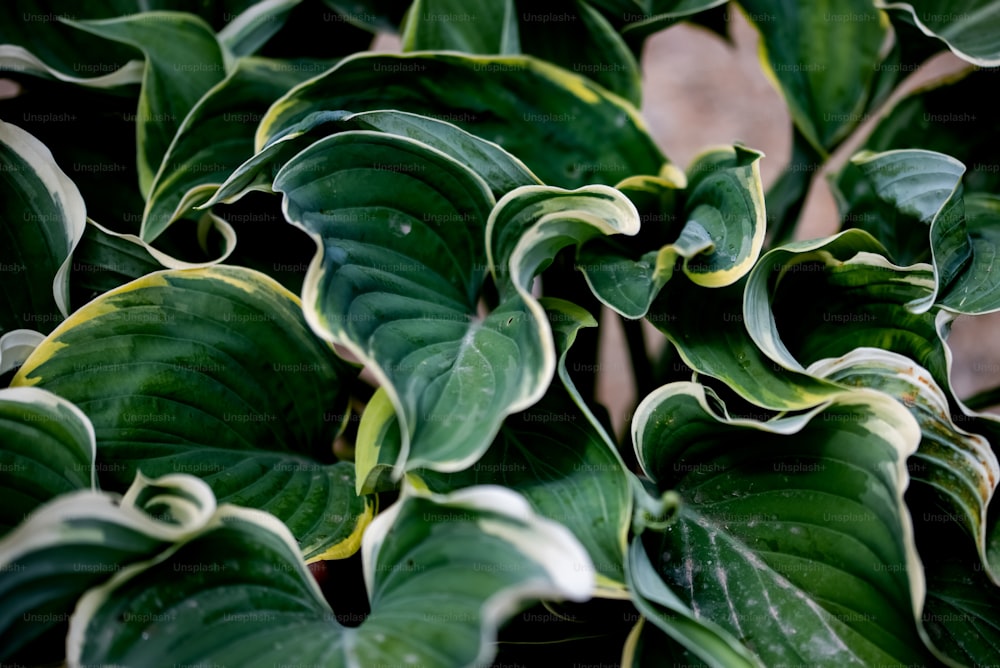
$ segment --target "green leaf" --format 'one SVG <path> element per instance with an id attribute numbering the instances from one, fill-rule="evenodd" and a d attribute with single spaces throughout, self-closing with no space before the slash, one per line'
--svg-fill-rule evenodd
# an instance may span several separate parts
<path id="1" fill-rule="evenodd" d="M 101 0 L 83 5 L 73 0 L 13 0 L 0 8 L 0 70 L 13 70 L 96 87 L 107 87 L 140 82 L 142 75 L 142 63 L 137 60 L 141 54 L 128 46 L 111 43 L 68 26 L 65 20 L 80 19 L 106 19 L 140 11 L 137 0 Z"/>
<path id="2" fill-rule="evenodd" d="M 518 24 L 514 0 L 480 0 L 473 2 L 466 0 L 415 0 L 409 9 L 408 16 L 401 38 L 403 51 L 446 50 L 477 54 L 520 54 L 520 41 L 518 35 Z"/>
<path id="3" fill-rule="evenodd" d="M 966 314 L 985 313 L 1000 309 L 1000 287 L 990 273 L 996 253 L 995 238 L 995 222 L 1000 211 L 997 198 L 983 194 L 965 199 L 962 178 L 964 166 L 954 158 L 938 153 L 915 150 L 896 150 L 878 154 L 862 153 L 853 159 L 863 177 L 867 179 L 874 205 L 867 215 L 859 215 L 858 226 L 868 229 L 886 240 L 893 257 L 899 262 L 908 263 L 930 259 L 935 269 L 936 288 L 933 293 L 913 303 L 912 308 L 926 310 L 934 301 L 949 311 Z M 929 227 L 927 240 L 924 236 L 924 227 Z"/>
<path id="4" fill-rule="evenodd" d="M 274 174 L 292 157 L 327 133 L 350 130 L 371 130 L 413 139 L 446 153 L 473 171 L 486 182 L 494 196 L 498 199 L 514 188 L 524 185 L 541 185 L 541 181 L 519 160 L 498 146 L 444 121 L 405 112 L 393 111 L 373 111 L 360 113 L 328 112 L 313 114 L 305 119 L 292 130 L 273 141 L 236 169 L 202 208 L 221 202 L 232 203 L 253 190 L 270 192 Z"/>
<path id="5" fill-rule="evenodd" d="M 948 384 L 944 345 L 939 336 L 936 310 L 913 314 L 910 305 L 925 300 L 934 288 L 932 267 L 926 263 L 901 268 L 885 258 L 886 250 L 867 233 L 860 230 L 849 230 L 830 238 L 789 244 L 764 254 L 749 276 L 744 301 L 747 329 L 753 340 L 777 365 L 799 372 L 819 359 L 838 357 L 860 347 L 883 348 L 909 357 L 928 370 L 940 386 Z"/>
<path id="6" fill-rule="evenodd" d="M 477 54 L 515 55 L 523 53 L 584 75 L 637 106 L 641 100 L 639 67 L 629 47 L 608 20 L 583 0 L 551 3 L 482 0 L 472 3 L 455 0 L 420 0 L 412 5 L 402 37 L 404 51 L 445 50 Z"/>
<path id="7" fill-rule="evenodd" d="M 951 166 L 956 175 L 949 177 L 946 170 L 935 170 L 919 151 L 894 151 L 871 156 L 865 153 L 857 157 L 860 172 L 867 181 L 863 186 L 854 180 L 854 200 L 845 219 L 890 241 L 903 261 L 927 259 L 928 248 L 936 270 L 937 286 L 936 292 L 913 304 L 920 308 L 927 308 L 932 300 L 947 310 L 961 314 L 981 314 L 1000 310 L 1000 288 L 992 274 L 996 250 L 996 223 L 1000 210 L 998 198 L 983 194 L 963 195 L 961 163 L 940 154 L 932 153 L 933 159 Z M 887 185 L 894 170 L 909 174 Z M 922 225 L 929 223 L 929 240 L 924 239 Z M 869 195 L 862 195 L 861 188 L 867 188 Z M 845 183 L 851 179 L 845 172 Z M 881 200 L 890 207 L 880 206 Z"/>
<path id="8" fill-rule="evenodd" d="M 622 595 L 625 535 L 632 510 L 631 493 L 625 467 L 609 435 L 578 393 L 566 369 L 566 355 L 579 329 L 597 324 L 585 311 L 567 301 L 543 298 L 559 352 L 558 371 L 563 389 L 550 388 L 543 401 L 524 412 L 508 417 L 488 451 L 472 468 L 457 473 L 443 474 L 427 470 L 412 471 L 408 480 L 439 493 L 478 484 L 502 484 L 523 493 L 536 512 L 568 527 L 587 549 L 598 573 L 596 596 L 618 597 Z M 359 493 L 385 489 L 387 477 L 402 447 L 399 425 L 384 389 L 378 389 L 366 408 L 359 427 L 357 446 Z"/>
<path id="9" fill-rule="evenodd" d="M 758 163 L 763 154 L 738 146 L 705 151 L 693 161 L 687 176 L 668 174 L 668 178 L 633 177 L 617 185 L 642 210 L 643 228 L 635 238 L 622 241 L 601 239 L 582 247 L 577 263 L 595 294 L 604 304 L 626 317 L 637 318 L 645 316 L 662 287 L 673 277 L 676 268 L 680 268 L 688 280 L 702 287 L 725 287 L 741 279 L 757 260 L 764 241 L 766 217 Z"/>
<path id="10" fill-rule="evenodd" d="M 664 176 L 635 176 L 620 182 L 616 187 L 632 201 L 638 211 L 641 224 L 637 235 L 623 239 L 596 239 L 585 244 L 578 251 L 576 266 L 583 274 L 595 295 L 606 305 L 626 317 L 635 318 L 646 314 L 653 300 L 663 286 L 672 277 L 680 258 L 693 257 L 712 248 L 712 241 L 704 234 L 693 233 L 695 226 L 685 234 L 679 227 L 677 210 L 687 178 L 679 170 L 667 169 Z M 705 231 L 698 226 L 699 233 Z"/>
<path id="11" fill-rule="evenodd" d="M 547 383 L 543 361 L 547 354 L 544 334 L 530 314 L 510 309 L 479 318 L 476 303 L 485 272 L 483 231 L 494 199 L 480 179 L 455 160 L 418 142 L 385 134 L 355 131 L 337 134 L 316 142 L 287 163 L 275 178 L 274 188 L 284 194 L 286 218 L 316 238 L 318 258 L 308 273 L 303 292 L 304 307 L 318 334 L 344 346 L 376 372 L 401 417 L 405 448 L 397 465 L 428 465 L 456 471 L 471 464 L 487 446 L 504 415 L 536 401 Z"/>
<path id="12" fill-rule="evenodd" d="M 762 422 L 728 418 L 718 399 L 695 383 L 673 383 L 657 390 L 639 405 L 633 425 L 633 438 L 641 466 L 661 490 L 674 490 L 683 497 L 679 519 L 662 534 L 643 533 L 643 547 L 661 579 L 701 619 L 713 622 L 735 636 L 767 666 L 794 661 L 816 666 L 922 663 L 926 656 L 916 618 L 924 601 L 924 579 L 903 494 L 908 482 L 905 459 L 915 451 L 920 435 L 916 421 L 902 405 L 884 394 L 864 389 L 845 392 L 804 414 Z M 640 580 L 635 593 L 646 596 Z"/>
<path id="13" fill-rule="evenodd" d="M 727 288 L 704 288 L 687 281 L 673 281 L 667 284 L 653 303 L 646 318 L 675 346 L 684 363 L 698 373 L 722 380 L 740 396 L 760 406 L 779 410 L 809 408 L 819 403 L 837 389 L 834 384 L 807 376 L 799 364 L 779 363 L 771 357 L 766 347 L 760 347 L 751 336 L 746 324 L 756 310 L 764 307 L 755 303 L 744 304 L 744 293 L 748 282 L 744 280 Z"/>
<path id="14" fill-rule="evenodd" d="M 634 235 L 640 230 L 640 219 L 635 206 L 618 190 L 604 186 L 593 186 L 572 191 L 542 186 L 525 186 L 509 193 L 497 205 L 490 217 L 486 232 L 489 243 L 487 249 L 488 265 L 503 299 L 518 291 L 526 299 L 529 295 L 532 278 L 539 267 L 547 267 L 558 250 L 574 243 L 578 248 L 590 240 L 617 234 Z"/>
<path id="15" fill-rule="evenodd" d="M 972 259 L 939 303 L 946 310 L 961 314 L 984 314 L 1000 310 L 1000 286 L 992 273 L 1000 243 L 1000 197 L 986 194 L 970 194 L 965 197 L 965 222 L 972 249 Z"/>
<path id="16" fill-rule="evenodd" d="M 589 78 L 638 107 L 642 101 L 641 76 L 639 65 L 629 46 L 611 23 L 585 0 L 558 1 L 545 3 L 534 0 L 518 0 L 522 52 Z"/>
<path id="17" fill-rule="evenodd" d="M 925 487 L 943 513 L 949 516 L 972 537 L 980 559 L 980 568 L 990 568 L 986 551 L 987 531 L 987 507 L 993 496 L 1000 473 L 1000 465 L 988 439 L 957 426 L 951 415 L 947 395 L 928 373 L 909 358 L 879 349 L 862 348 L 836 359 L 824 360 L 810 366 L 809 372 L 844 384 L 872 388 L 887 393 L 907 407 L 920 426 L 922 435 L 918 450 L 911 458 L 910 471 L 915 483 Z"/>
<path id="18" fill-rule="evenodd" d="M 394 33 L 401 22 L 408 8 L 411 4 L 411 0 L 323 0 L 325 5 L 334 9 L 344 22 L 375 32 L 380 31 Z"/>
<path id="19" fill-rule="evenodd" d="M 38 509 L 23 523 L 0 541 L 0 591 L 4 604 L 0 611 L 0 659 L 39 665 L 63 661 L 68 622 L 78 599 L 87 591 L 129 566 L 158 554 L 172 542 L 184 540 L 206 524 L 215 512 L 216 504 L 211 492 L 203 482 L 189 476 L 172 476 L 151 480 L 139 475 L 123 498 L 90 490 L 80 490 L 62 495 Z M 177 582 L 176 572 L 170 581 Z"/>
<path id="20" fill-rule="evenodd" d="M 876 0 L 875 6 L 893 13 L 920 29 L 924 34 L 939 39 L 957 56 L 967 61 L 983 67 L 1000 65 L 1000 40 L 997 35 L 1000 30 L 1000 4 L 995 0 L 960 0 L 943 5 L 929 0 L 912 0 L 908 2 L 899 2 Z"/>
<path id="21" fill-rule="evenodd" d="M 930 261 L 934 269 L 935 289 L 923 298 L 909 304 L 914 311 L 926 311 L 941 296 L 945 294 L 971 258 L 972 250 L 966 227 L 962 182 L 964 165 L 950 156 L 924 150 L 898 150 L 874 154 L 864 152 L 853 157 L 852 161 L 870 182 L 874 196 L 892 208 L 866 227 L 887 246 L 891 258 L 904 265 Z"/>
<path id="22" fill-rule="evenodd" d="M 571 191 L 529 185 L 512 191 L 495 206 L 484 181 L 448 156 L 418 142 L 386 134 L 355 130 L 330 136 L 313 144 L 287 163 L 275 179 L 274 188 L 284 193 L 286 217 L 316 238 L 318 254 L 306 279 L 303 298 L 310 321 L 322 337 L 346 347 L 376 373 L 399 417 L 402 442 L 393 470 L 393 480 L 415 467 L 450 472 L 466 469 L 484 453 L 506 415 L 525 409 L 541 398 L 551 379 L 555 363 L 548 320 L 529 290 L 532 279 L 555 250 L 600 234 L 635 230 L 638 221 L 633 208 L 618 191 L 600 186 Z M 500 305 L 489 314 L 479 313 L 478 301 L 487 265 L 500 276 Z"/>
<path id="23" fill-rule="evenodd" d="M 608 434 L 585 405 L 573 386 L 565 367 L 565 356 L 579 327 L 587 323 L 579 309 L 568 303 L 550 299 L 545 302 L 554 328 L 561 332 L 559 370 L 564 387 L 552 386 L 542 400 L 524 412 L 508 416 L 488 451 L 476 464 L 462 472 L 445 474 L 424 470 L 413 471 L 408 479 L 437 493 L 486 484 L 502 485 L 524 495 L 535 512 L 568 528 L 587 550 L 598 574 L 596 596 L 619 598 L 624 595 L 624 564 L 626 536 L 632 515 L 632 494 L 629 474 Z M 388 435 L 399 433 L 388 424 L 385 428 Z"/>
<path id="24" fill-rule="evenodd" d="M 525 162 L 546 184 L 570 188 L 595 183 L 613 184 L 632 174 L 657 174 L 665 159 L 648 134 L 636 108 L 580 76 L 532 58 L 521 56 L 498 57 L 419 53 L 402 55 L 362 54 L 346 58 L 333 69 L 293 89 L 273 105 L 258 128 L 255 147 L 258 151 L 313 113 L 338 110 L 361 111 L 391 108 L 446 120 L 489 141 L 493 141 Z"/>
<path id="25" fill-rule="evenodd" d="M 249 56 L 258 50 L 283 27 L 290 13 L 303 0 L 265 0 L 256 2 L 230 21 L 218 34 L 220 45 L 237 57 Z"/>
<path id="26" fill-rule="evenodd" d="M 73 311 L 102 294 L 136 279 L 164 268 L 163 264 L 156 259 L 157 251 L 142 242 L 134 235 L 116 233 L 100 225 L 88 218 L 86 228 L 78 246 L 73 250 L 70 278 L 70 306 Z"/>
<path id="27" fill-rule="evenodd" d="M 707 151 L 699 155 L 688 170 L 683 213 L 687 222 L 681 234 L 682 240 L 686 235 L 707 236 L 712 242 L 712 247 L 692 258 L 685 258 L 683 273 L 696 284 L 708 287 L 721 287 L 733 284 L 747 274 L 756 261 L 763 245 L 766 223 L 764 197 L 758 164 L 764 153 L 737 145 L 732 148 L 723 148 Z"/>
<path id="28" fill-rule="evenodd" d="M 21 329 L 8 332 L 0 336 L 0 375 L 6 374 L 22 365 L 34 349 L 45 339 L 44 335 L 37 331 L 25 329 Z"/>
<path id="29" fill-rule="evenodd" d="M 118 68 L 97 63 L 73 63 L 77 67 L 90 68 L 83 71 L 107 71 L 107 74 L 85 77 L 69 75 L 58 69 L 51 67 L 30 52 L 19 46 L 10 44 L 0 44 L 0 72 L 28 73 L 37 76 L 47 76 L 61 81 L 99 89 L 117 87 L 141 82 L 143 74 L 143 66 L 140 61 L 131 60 Z"/>
<path id="30" fill-rule="evenodd" d="M 212 29 L 202 20 L 191 14 L 157 11 L 98 21 L 66 21 L 71 25 L 93 34 L 140 49 L 146 57 L 136 121 L 139 181 L 140 190 L 148 197 L 156 174 L 172 140 L 189 112 L 208 90 L 224 78 L 226 71 L 223 53 Z"/>
<path id="31" fill-rule="evenodd" d="M 880 57 L 879 53 L 887 32 L 887 23 L 869 0 L 830 0 L 819 5 L 811 0 L 741 0 L 739 4 L 761 36 L 761 64 L 765 73 L 784 98 L 797 128 L 820 155 L 825 157 L 862 121 Z"/>
<path id="32" fill-rule="evenodd" d="M 291 538 L 280 524 L 261 514 L 234 508 L 221 509 L 213 526 L 145 570 L 136 570 L 88 594 L 81 602 L 69 636 L 69 660 L 75 664 L 168 665 L 173 663 L 268 666 L 286 662 L 337 667 L 389 664 L 433 666 L 488 665 L 496 651 L 493 643 L 498 626 L 527 601 L 538 597 L 583 600 L 589 596 L 594 577 L 587 555 L 565 528 L 535 515 L 521 496 L 502 488 L 480 486 L 444 497 L 423 495 L 407 487 L 401 499 L 372 523 L 363 540 L 364 573 L 373 612 L 358 628 L 341 627 L 303 565 Z"/>
<path id="33" fill-rule="evenodd" d="M 670 589 L 657 572 L 643 546 L 640 537 L 635 537 L 630 546 L 628 554 L 627 574 L 634 604 L 644 615 L 643 628 L 638 631 L 648 644 L 664 650 L 687 654 L 692 658 L 698 658 L 710 666 L 727 667 L 761 667 L 760 661 L 721 626 L 707 619 L 701 618 Z M 640 658 L 647 652 L 651 652 L 651 647 L 637 648 L 625 651 Z M 641 662 L 637 665 L 647 665 Z"/>
<path id="34" fill-rule="evenodd" d="M 1000 128 L 994 122 L 994 114 L 988 102 L 981 94 L 982 90 L 1000 85 L 1000 72 L 989 70 L 975 70 L 971 69 L 933 81 L 898 100 L 864 141 L 863 149 L 876 153 L 897 149 L 920 148 L 953 156 L 966 166 L 963 182 L 967 192 L 996 192 L 1000 187 L 1000 171 L 995 157 L 1000 149 Z M 856 193 L 857 168 L 848 163 L 837 177 L 835 192 L 838 196 L 843 220 L 852 225 L 873 215 L 868 209 L 858 208 L 862 193 Z"/>
<path id="35" fill-rule="evenodd" d="M 222 182 L 253 153 L 253 135 L 257 124 L 273 101 L 307 77 L 307 73 L 289 68 L 287 63 L 254 58 L 239 59 L 231 73 L 202 97 L 183 121 L 166 154 L 153 182 L 142 221 L 141 238 L 151 243 L 175 220 L 193 215 L 191 209 L 207 201 Z"/>
<path id="36" fill-rule="evenodd" d="M 77 188 L 55 162 L 50 151 L 37 139 L 20 128 L 0 121 L 0 279 L 5 305 L 0 311 L 0 334 L 16 329 L 26 328 L 49 332 L 68 314 L 70 255 L 83 235 L 86 217 L 84 202 Z"/>
<path id="37" fill-rule="evenodd" d="M 648 7 L 642 12 L 638 12 L 635 7 L 623 8 L 618 14 L 626 24 L 620 29 L 624 37 L 634 43 L 638 43 L 654 33 L 664 30 L 681 21 L 690 20 L 699 14 L 714 8 L 726 5 L 729 0 L 646 0 L 642 3 Z"/>
<path id="38" fill-rule="evenodd" d="M 624 561 L 626 536 L 632 515 L 631 488 L 625 469 L 616 453 L 560 389 L 551 393 L 525 412 L 508 417 L 487 453 L 470 468 L 458 473 L 444 474 L 427 471 L 415 471 L 409 475 L 437 494 L 487 484 L 502 485 L 524 495 L 535 512 L 568 528 L 587 550 L 598 574 L 596 596 L 620 598 L 625 595 Z"/>
<path id="39" fill-rule="evenodd" d="M 220 39 L 235 55 L 243 55 L 257 48 L 282 26 L 288 12 L 299 0 L 94 0 L 83 5 L 75 0 L 13 0 L 0 9 L 0 68 L 47 77 L 95 88 L 107 88 L 142 82 L 144 68 L 140 51 L 126 44 L 110 42 L 71 26 L 72 21 L 112 19 L 161 10 L 198 15 L 215 30 L 220 30 Z"/>
<path id="40" fill-rule="evenodd" d="M 101 483 L 112 489 L 125 489 L 138 469 L 153 476 L 177 472 L 204 477 L 220 500 L 265 509 L 289 525 L 309 558 L 337 558 L 351 554 L 372 511 L 371 503 L 354 495 L 354 472 L 351 463 L 335 463 L 331 445 L 347 417 L 348 385 L 355 372 L 310 332 L 297 298 L 265 275 L 250 270 L 222 265 L 206 269 L 156 272 L 107 293 L 77 311 L 39 346 L 16 374 L 11 385 L 32 385 L 49 390 L 77 404 L 94 423 Z"/>
<path id="41" fill-rule="evenodd" d="M 947 514 L 937 509 L 930 509 L 919 515 L 916 514 L 920 552 L 926 565 L 928 592 L 922 620 L 936 651 L 957 665 L 988 665 L 1000 659 L 1000 589 L 989 578 L 973 550 L 957 548 L 966 538 Z"/>
<path id="42" fill-rule="evenodd" d="M 61 494 L 81 489 L 95 488 L 94 469 L 95 444 L 93 427 L 79 408 L 49 392 L 34 388 L 8 388 L 0 390 L 0 485 L 4 490 L 4 503 L 0 511 L 0 539 L 39 506 Z"/>

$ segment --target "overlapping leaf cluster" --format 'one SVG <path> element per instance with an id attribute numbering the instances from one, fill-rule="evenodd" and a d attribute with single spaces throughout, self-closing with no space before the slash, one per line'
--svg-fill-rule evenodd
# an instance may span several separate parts
<path id="1" fill-rule="evenodd" d="M 78 4 L 51 0 L 0 9 L 0 70 L 19 90 L 0 102 L 0 374 L 0 486 L 0 660 L 31 664 L 197 665 L 478 666 L 518 659 L 518 643 L 593 663 L 596 647 L 624 665 L 778 666 L 980 665 L 1000 662 L 1000 533 L 995 499 L 1000 423 L 980 397 L 963 403 L 951 387 L 948 330 L 955 317 L 1000 311 L 1000 275 L 992 271 L 1000 229 L 997 126 L 984 97 L 1000 59 L 996 1 L 972 0 L 946 12 L 934 4 L 835 0 L 819 8 L 806 0 L 486 2 L 289 0 Z M 761 152 L 739 144 L 708 149 L 683 170 L 661 154 L 642 122 L 639 58 L 645 37 L 687 19 L 725 34 L 731 11 L 742 11 L 762 35 L 762 65 L 788 103 L 796 138 L 792 163 L 767 194 L 760 181 Z M 968 71 L 897 100 L 834 180 L 843 230 L 829 238 L 789 242 L 815 172 L 916 66 L 945 46 L 972 64 Z M 619 445 L 592 391 L 597 365 L 594 327 L 624 321 L 641 400 L 631 419 L 631 448 Z M 362 53 L 375 30 L 399 31 L 404 54 Z M 645 318 L 664 335 L 664 353 L 651 358 L 637 326 Z M 309 570 L 359 562 L 360 566 L 320 585 Z M 352 610 L 352 577 L 365 583 L 361 613 Z"/>

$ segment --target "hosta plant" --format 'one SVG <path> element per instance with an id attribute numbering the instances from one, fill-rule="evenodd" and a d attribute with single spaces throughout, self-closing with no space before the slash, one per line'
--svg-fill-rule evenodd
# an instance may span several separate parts
<path id="1" fill-rule="evenodd" d="M 957 396 L 951 381 L 950 323 L 999 310 L 1000 132 L 991 98 L 1000 64 L 1000 3 L 771 0 L 414 0 L 10 1 L 0 13 L 0 240 L 0 665 L 478 667 L 494 665 L 975 666 L 1000 664 L 1000 513 L 995 505 L 1000 419 L 985 411 L 998 395 Z M 766 193 L 760 176 L 763 152 L 724 137 L 685 166 L 670 163 L 641 117 L 640 56 L 647 36 L 689 20 L 725 36 L 736 11 L 760 32 L 762 66 L 787 104 L 794 127 L 792 161 Z M 639 400 L 620 439 L 597 398 L 598 330 L 622 322 Z M 840 231 L 826 238 L 793 240 L 808 191 L 830 186 L 839 205 Z M 905 75 L 945 48 L 969 63 L 965 72 L 891 98 Z M 862 147 L 825 185 L 812 177 L 849 138 Z M 375 32 L 397 32 L 403 53 L 367 52 Z M 860 122 L 877 113 L 874 129 L 856 137 Z M 660 340 L 644 342 L 643 319 Z"/>

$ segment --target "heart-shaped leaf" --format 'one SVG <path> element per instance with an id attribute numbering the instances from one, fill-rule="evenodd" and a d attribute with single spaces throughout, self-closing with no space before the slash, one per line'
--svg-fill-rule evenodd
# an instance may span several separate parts
<path id="1" fill-rule="evenodd" d="M 376 666 L 383 664 L 438 666 L 487 665 L 496 651 L 492 642 L 500 624 L 526 601 L 540 597 L 585 600 L 594 582 L 587 554 L 562 526 L 534 515 L 521 497 L 506 489 L 481 486 L 444 497 L 420 494 L 408 487 L 395 505 L 376 519 L 365 534 L 362 554 L 372 613 L 357 629 L 341 626 L 305 568 L 287 530 L 262 513 L 229 507 L 221 507 L 212 526 L 143 570 L 135 570 L 91 592 L 81 601 L 69 634 L 69 659 L 72 664 L 110 663 L 141 666 L 154 662 L 262 666 L 288 662 L 340 667 Z M 176 572 L 188 574 L 178 581 Z"/>
<path id="2" fill-rule="evenodd" d="M 544 398 L 526 411 L 508 417 L 486 454 L 470 468 L 458 473 L 446 474 L 423 470 L 413 471 L 409 477 L 438 494 L 484 484 L 502 485 L 523 494 L 535 512 L 568 528 L 587 550 L 598 574 L 594 595 L 618 598 L 624 596 L 626 535 L 632 515 L 632 492 L 630 475 L 607 433 L 582 402 L 566 371 L 565 357 L 579 327 L 587 324 L 579 308 L 567 303 L 549 299 L 545 303 L 561 344 L 559 366 L 562 385 L 552 385 Z M 398 433 L 398 428 L 381 427 L 388 434 Z"/>
<path id="3" fill-rule="evenodd" d="M 370 503 L 354 495 L 354 465 L 334 462 L 332 443 L 347 416 L 348 385 L 355 371 L 309 331 L 297 299 L 269 277 L 251 270 L 220 265 L 209 269 L 160 271 L 111 291 L 80 309 L 33 352 L 11 383 L 45 388 L 77 404 L 95 425 L 99 474 L 103 486 L 120 490 L 129 485 L 137 470 L 155 476 L 178 472 L 205 478 L 220 499 L 270 511 L 289 525 L 309 559 L 344 557 L 356 551 L 360 534 L 373 510 Z"/>
<path id="4" fill-rule="evenodd" d="M 661 490 L 674 490 L 682 499 L 678 519 L 661 534 L 643 533 L 643 548 L 663 581 L 693 611 L 696 618 L 712 621 L 736 637 L 767 666 L 796 660 L 817 666 L 922 663 L 926 657 L 917 620 L 925 596 L 923 573 L 913 540 L 912 522 L 902 497 L 908 481 L 905 459 L 917 449 L 919 426 L 902 404 L 879 392 L 864 390 L 847 391 L 804 414 L 762 422 L 729 418 L 720 402 L 695 383 L 674 383 L 657 390 L 639 405 L 633 425 L 633 438 L 641 466 Z M 643 582 L 636 580 L 637 594 L 644 597 Z"/>
<path id="5" fill-rule="evenodd" d="M 315 237 L 319 250 L 304 286 L 303 299 L 310 321 L 321 337 L 344 346 L 376 372 L 400 421 L 402 444 L 392 477 L 397 480 L 406 469 L 425 467 L 450 473 L 471 466 L 488 447 L 505 416 L 534 404 L 543 394 L 554 372 L 555 358 L 546 314 L 530 292 L 530 284 L 550 252 L 597 235 L 636 230 L 638 221 L 634 209 L 618 191 L 598 186 L 573 192 L 530 185 L 512 191 L 493 207 L 493 197 L 482 179 L 447 155 L 412 139 L 366 131 L 343 132 L 316 142 L 289 161 L 275 179 L 274 188 L 285 194 L 285 216 Z M 483 316 L 477 304 L 487 265 L 497 272 L 501 305 Z"/>

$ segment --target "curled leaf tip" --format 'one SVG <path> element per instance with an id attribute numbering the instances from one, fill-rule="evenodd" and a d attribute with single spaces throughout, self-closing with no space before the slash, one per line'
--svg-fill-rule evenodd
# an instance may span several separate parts
<path id="1" fill-rule="evenodd" d="M 635 509 L 633 519 L 633 530 L 638 535 L 647 529 L 657 532 L 663 532 L 675 522 L 680 512 L 682 501 L 680 495 L 672 490 L 665 491 L 657 498 L 644 489 L 637 489 L 635 496 Z"/>

